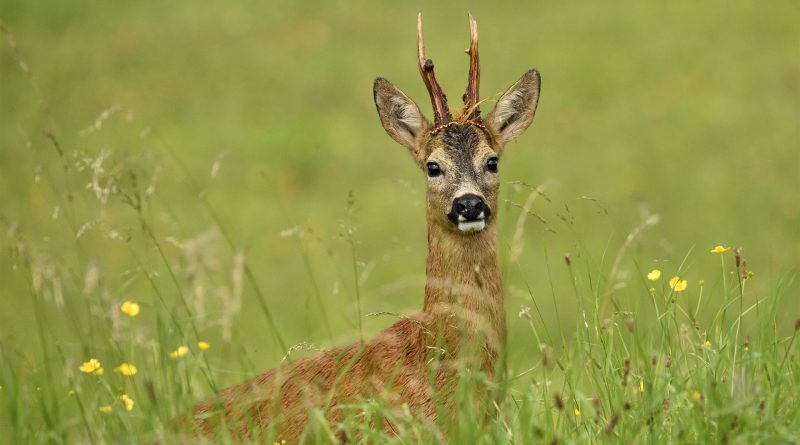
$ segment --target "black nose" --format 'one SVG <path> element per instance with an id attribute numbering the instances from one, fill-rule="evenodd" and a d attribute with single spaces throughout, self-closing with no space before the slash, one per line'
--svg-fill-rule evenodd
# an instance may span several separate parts
<path id="1" fill-rule="evenodd" d="M 487 217 L 485 214 L 486 207 L 482 198 L 474 194 L 465 194 L 455 199 L 453 205 L 453 213 L 459 217 L 458 219 L 462 221 L 473 221 Z"/>

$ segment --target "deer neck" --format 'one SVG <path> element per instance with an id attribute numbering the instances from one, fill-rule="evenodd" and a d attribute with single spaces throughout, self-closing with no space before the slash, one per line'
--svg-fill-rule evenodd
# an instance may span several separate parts
<path id="1" fill-rule="evenodd" d="M 477 350 L 483 357 L 482 369 L 491 372 L 498 354 L 505 347 L 505 319 L 501 280 L 498 261 L 496 224 L 492 221 L 485 229 L 477 233 L 466 235 L 447 230 L 436 224 L 428 223 L 428 249 L 424 306 L 423 310 L 428 328 L 434 334 L 429 337 L 428 346 L 444 349 L 446 355 L 456 357 Z"/>

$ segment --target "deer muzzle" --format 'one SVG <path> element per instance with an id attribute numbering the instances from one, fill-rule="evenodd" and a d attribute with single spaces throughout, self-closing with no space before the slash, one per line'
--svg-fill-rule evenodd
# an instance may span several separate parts
<path id="1" fill-rule="evenodd" d="M 484 229 L 491 215 L 491 211 L 482 197 L 472 193 L 467 193 L 454 199 L 452 207 L 447 217 L 461 232 L 466 233 L 478 232 Z"/>

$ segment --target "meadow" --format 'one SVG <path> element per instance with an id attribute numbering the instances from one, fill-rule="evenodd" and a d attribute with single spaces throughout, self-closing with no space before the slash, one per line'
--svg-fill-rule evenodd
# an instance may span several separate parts
<path id="1" fill-rule="evenodd" d="M 0 6 L 0 443 L 176 443 L 181 439 L 171 420 L 214 391 L 300 356 L 374 335 L 397 318 L 421 309 L 425 275 L 425 182 L 406 152 L 383 133 L 370 90 L 375 76 L 387 77 L 431 113 L 415 61 L 416 12 L 425 14 L 428 53 L 436 62 L 438 79 L 455 104 L 466 82 L 468 33 L 465 4 L 393 2 L 130 2 L 9 0 Z M 468 408 L 450 428 L 450 443 L 800 443 L 800 284 L 800 50 L 800 9 L 795 2 L 580 2 L 504 2 L 471 6 L 481 32 L 482 94 L 491 100 L 532 66 L 542 73 L 542 95 L 532 129 L 506 149 L 501 164 L 500 242 L 509 336 L 507 377 L 492 383 L 504 396 L 488 422 Z M 393 417 L 401 432 L 392 438 L 369 429 L 370 422 L 391 414 L 378 400 L 366 402 L 340 426 L 311 421 L 307 443 L 331 443 L 341 429 L 365 443 L 437 443 L 444 427 Z M 483 377 L 467 374 L 465 385 Z"/>

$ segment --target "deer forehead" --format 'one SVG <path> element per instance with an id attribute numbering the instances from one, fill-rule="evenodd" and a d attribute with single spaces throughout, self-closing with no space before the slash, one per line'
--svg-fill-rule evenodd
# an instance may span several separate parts
<path id="1" fill-rule="evenodd" d="M 467 124 L 456 124 L 443 129 L 430 140 L 428 150 L 428 161 L 443 163 L 457 174 L 469 174 L 474 176 L 476 166 L 482 164 L 486 158 L 497 155 L 491 147 L 489 138 L 480 128 Z"/>

